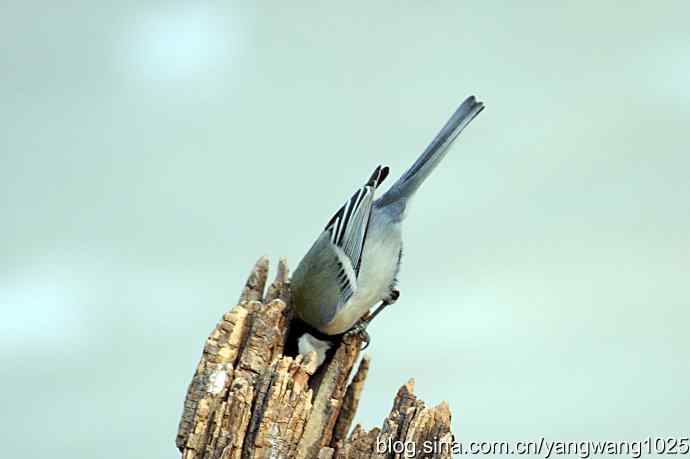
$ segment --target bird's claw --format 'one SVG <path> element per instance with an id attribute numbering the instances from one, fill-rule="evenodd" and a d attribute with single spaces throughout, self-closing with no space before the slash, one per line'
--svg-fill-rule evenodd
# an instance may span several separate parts
<path id="1" fill-rule="evenodd" d="M 364 344 L 360 349 L 360 351 L 364 351 L 365 350 L 369 347 L 370 343 L 370 336 L 368 332 L 364 329 L 360 331 L 360 333 L 361 337 Z"/>
<path id="2" fill-rule="evenodd" d="M 400 292 L 399 290 L 394 288 L 395 289 L 392 289 L 388 297 L 384 300 L 387 305 L 391 305 L 395 303 L 398 299 L 400 296 Z"/>
<path id="3" fill-rule="evenodd" d="M 364 346 L 360 348 L 361 351 L 365 350 L 369 346 L 370 342 L 370 336 L 366 329 L 367 323 L 360 322 L 355 325 L 351 330 L 346 333 L 346 337 L 353 337 L 358 335 L 364 344 Z"/>

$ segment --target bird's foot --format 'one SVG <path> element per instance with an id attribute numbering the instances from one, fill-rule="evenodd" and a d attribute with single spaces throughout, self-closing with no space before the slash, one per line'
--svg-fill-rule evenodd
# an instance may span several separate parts
<path id="1" fill-rule="evenodd" d="M 400 295 L 400 291 L 397 289 L 392 289 L 388 297 L 384 298 L 384 299 L 375 311 L 359 321 L 346 333 L 345 337 L 352 337 L 358 334 L 365 345 L 360 349 L 363 351 L 370 345 L 370 336 L 366 329 L 373 319 L 386 307 L 396 302 Z"/>
<path id="2" fill-rule="evenodd" d="M 395 303 L 399 298 L 400 296 L 400 292 L 399 290 L 394 288 L 395 289 L 392 289 L 388 297 L 387 297 L 382 301 L 387 305 L 391 305 Z"/>
<path id="3" fill-rule="evenodd" d="M 363 319 L 367 324 L 371 322 L 377 315 L 387 307 L 395 303 L 400 295 L 400 291 L 396 289 L 392 289 L 389 295 L 381 301 L 380 305 L 364 319 Z"/>
<path id="4" fill-rule="evenodd" d="M 370 336 L 366 329 L 368 325 L 368 321 L 361 320 L 353 326 L 345 335 L 346 338 L 358 336 L 365 345 L 359 350 L 363 351 L 369 346 L 370 342 Z"/>

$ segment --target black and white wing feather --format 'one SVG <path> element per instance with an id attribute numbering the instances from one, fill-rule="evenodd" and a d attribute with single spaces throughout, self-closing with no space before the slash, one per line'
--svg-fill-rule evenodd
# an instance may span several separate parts
<path id="1" fill-rule="evenodd" d="M 339 209 L 326 226 L 325 230 L 329 235 L 330 241 L 336 254 L 337 272 L 337 284 L 339 288 L 339 299 L 337 308 L 345 304 L 356 290 L 357 286 L 357 277 L 359 273 L 367 231 L 370 219 L 375 190 L 381 184 L 388 174 L 388 167 L 378 166 L 364 186 L 356 191 L 348 201 Z"/>
<path id="2" fill-rule="evenodd" d="M 330 322 L 347 302 L 357 289 L 357 280 L 371 215 L 375 189 L 381 184 L 388 174 L 388 168 L 379 166 L 364 186 L 355 192 L 351 198 L 338 210 L 297 268 L 292 277 L 293 297 L 301 318 L 314 326 L 324 325 Z"/>
<path id="3" fill-rule="evenodd" d="M 339 209 L 326 226 L 325 230 L 329 232 L 331 242 L 342 250 L 349 260 L 356 276 L 359 272 L 364 244 L 369 223 L 375 190 L 383 181 L 388 174 L 388 167 L 378 166 L 364 186 L 355 192 L 349 200 Z"/>

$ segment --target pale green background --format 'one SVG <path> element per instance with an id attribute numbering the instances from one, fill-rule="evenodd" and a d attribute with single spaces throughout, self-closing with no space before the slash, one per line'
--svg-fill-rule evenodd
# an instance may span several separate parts
<path id="1" fill-rule="evenodd" d="M 0 360 L 2 457 L 175 458 L 174 439 L 184 394 L 206 336 L 223 312 L 234 303 L 251 265 L 260 255 L 287 256 L 293 268 L 331 215 L 380 162 L 390 165 L 394 179 L 411 163 L 466 95 L 476 94 L 487 106 L 417 196 L 406 223 L 400 302 L 372 325 L 372 367 L 357 419 L 368 428 L 379 425 L 399 384 L 414 375 L 418 392 L 430 405 L 448 399 L 457 436 L 465 440 L 628 439 L 690 433 L 689 259 L 690 9 L 687 2 L 416 2 L 246 2 L 8 2 L 0 7 L 0 180 L 2 184 L 0 241 Z"/>

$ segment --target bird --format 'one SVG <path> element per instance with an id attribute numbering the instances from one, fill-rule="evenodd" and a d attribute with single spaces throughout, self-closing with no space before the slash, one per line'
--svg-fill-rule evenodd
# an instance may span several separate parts
<path id="1" fill-rule="evenodd" d="M 384 308 L 392 304 L 399 298 L 400 292 L 396 287 L 403 249 L 401 225 L 406 216 L 409 202 L 421 185 L 442 160 L 459 134 L 484 108 L 484 104 L 469 95 L 462 103 L 419 157 L 384 194 L 375 199 L 376 191 L 389 174 L 389 167 L 378 165 L 367 181 L 335 213 L 298 265 L 291 279 L 292 300 L 295 313 L 311 330 L 298 339 L 298 353 L 316 352 L 318 366 L 322 363 L 332 343 L 328 338 L 347 333 L 361 333 L 366 348 L 371 340 L 365 328 Z M 365 319 L 362 319 L 376 303 L 379 307 Z"/>

